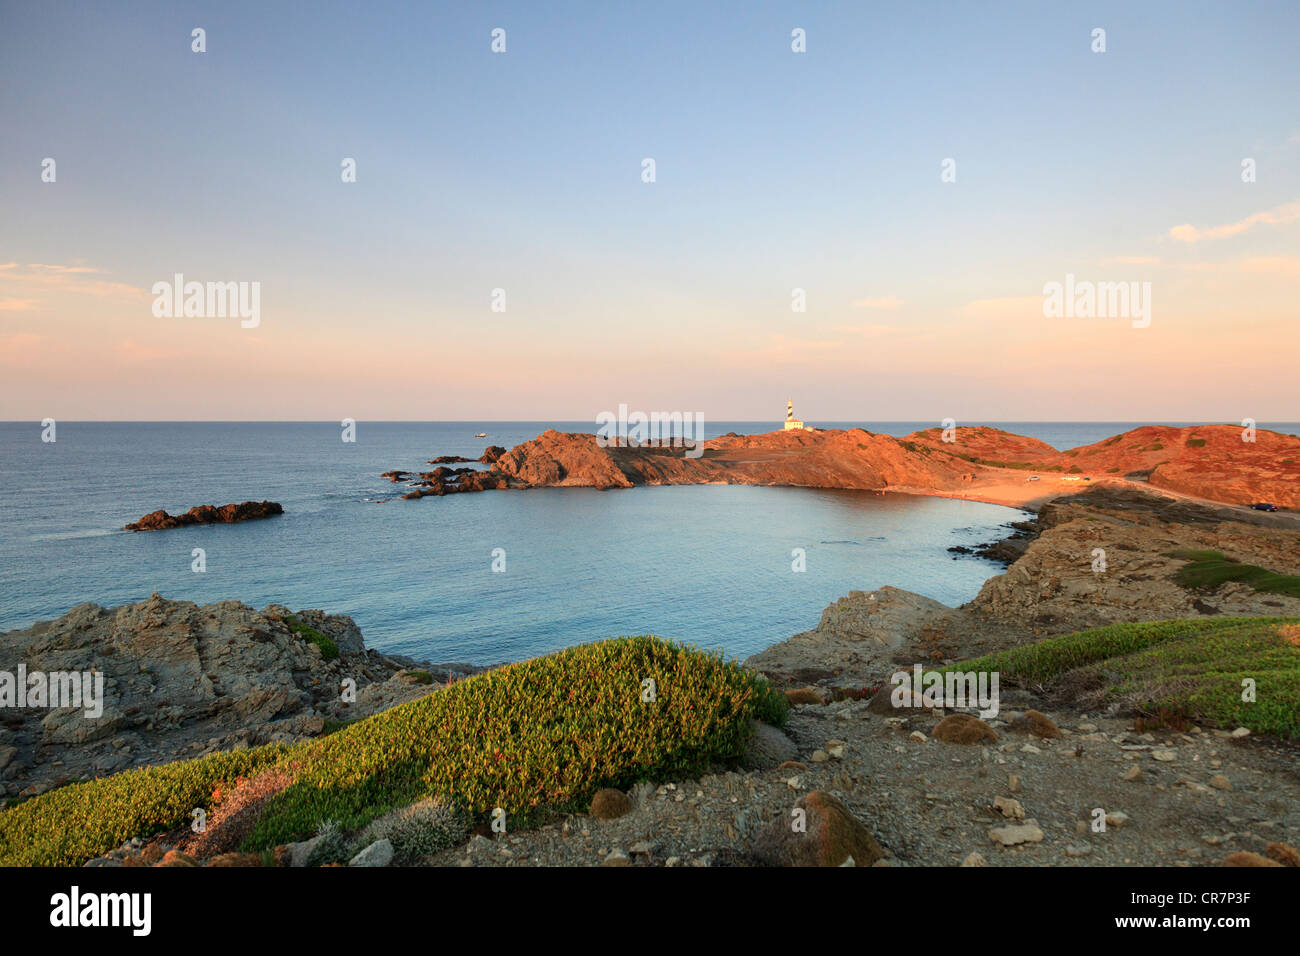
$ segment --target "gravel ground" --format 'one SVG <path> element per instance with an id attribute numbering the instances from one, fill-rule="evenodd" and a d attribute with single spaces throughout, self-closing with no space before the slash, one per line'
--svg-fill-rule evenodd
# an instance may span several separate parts
<path id="1" fill-rule="evenodd" d="M 1262 852 L 1268 842 L 1300 843 L 1300 765 L 1295 747 L 1216 731 L 1136 733 L 1131 720 L 1054 712 L 1064 737 L 1048 740 L 1009 731 L 1017 712 L 1005 710 L 990 722 L 1000 739 L 980 745 L 945 743 L 930 737 L 939 713 L 923 710 L 889 718 L 867 712 L 866 700 L 795 707 L 786 731 L 798 747 L 800 767 L 717 774 L 634 789 L 635 810 L 607 822 L 579 815 L 536 829 L 474 838 L 424 862 L 442 866 L 749 865 L 751 840 L 769 821 L 787 817 L 800 794 L 819 788 L 838 796 L 873 832 L 896 866 L 956 866 L 976 853 L 986 865 L 1191 866 L 1220 864 L 1227 854 L 1240 850 Z M 1036 701 L 1022 693 L 1018 700 L 1004 694 L 1004 706 L 1033 707 Z M 1109 821 L 1103 833 L 1092 830 L 1094 811 L 1100 808 Z M 844 742 L 840 760 L 827 755 L 828 740 Z M 1030 840 L 1009 847 L 990 836 L 993 830 L 1005 841 L 1027 836 Z"/>

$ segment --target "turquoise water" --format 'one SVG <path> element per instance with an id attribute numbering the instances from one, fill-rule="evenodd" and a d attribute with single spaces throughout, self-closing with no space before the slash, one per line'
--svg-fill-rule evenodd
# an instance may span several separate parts
<path id="1" fill-rule="evenodd" d="M 343 443 L 336 423 L 60 423 L 55 444 L 42 443 L 36 423 L 0 423 L 0 630 L 29 626 L 88 600 L 108 606 L 144 599 L 155 590 L 174 600 L 241 600 L 258 607 L 271 602 L 352 615 L 373 647 L 435 661 L 498 662 L 621 634 L 650 632 L 743 656 L 816 625 L 823 607 L 849 591 L 892 584 L 953 605 L 970 599 L 999 567 L 979 559 L 953 559 L 946 548 L 989 540 L 1020 511 L 974 502 L 842 491 L 734 486 L 643 487 L 628 490 L 536 489 L 375 503 L 399 490 L 377 476 L 386 469 L 415 469 L 437 454 L 479 455 L 486 443 L 514 446 L 548 427 L 548 423 L 359 423 L 356 444 Z M 263 521 L 132 534 L 119 529 L 148 511 L 265 498 L 282 502 L 286 515 Z M 709 433 L 762 430 L 751 422 L 710 425 Z M 873 430 L 904 434 L 920 423 L 864 424 Z M 206 573 L 191 571 L 193 548 L 205 549 Z M 806 572 L 791 571 L 795 548 L 805 549 Z M 496 548 L 505 549 L 505 573 L 491 571 Z M 592 423 L 554 423 L 557 428 L 593 431 Z"/>

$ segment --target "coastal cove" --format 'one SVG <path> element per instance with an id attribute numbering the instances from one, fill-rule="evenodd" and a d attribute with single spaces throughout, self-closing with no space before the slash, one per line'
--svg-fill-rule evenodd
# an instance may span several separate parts
<path id="1" fill-rule="evenodd" d="M 549 487 L 411 502 L 392 499 L 405 488 L 379 476 L 395 464 L 417 467 L 437 456 L 478 457 L 488 444 L 514 448 L 538 436 L 542 423 L 491 423 L 481 439 L 472 423 L 359 423 L 356 443 L 340 442 L 340 428 L 333 423 L 61 423 L 57 444 L 41 444 L 34 426 L 1 424 L 7 458 L 0 498 L 7 520 L 0 529 L 0 629 L 25 627 L 87 601 L 109 606 L 137 601 L 156 591 L 170 599 L 318 607 L 355 618 L 373 648 L 425 660 L 493 664 L 618 635 L 650 632 L 744 658 L 813 625 L 824 607 L 852 591 L 891 585 L 955 606 L 970 600 L 1001 569 L 993 562 L 949 554 L 999 537 L 1024 511 L 975 501 L 855 490 L 735 485 L 661 485 L 606 491 L 577 487 Z M 280 501 L 286 512 L 263 521 L 173 529 L 138 536 L 118 529 L 157 507 L 180 513 L 195 505 L 255 498 Z M 1118 432 L 1114 424 L 1057 423 L 1019 429 L 1063 449 Z M 921 423 L 872 424 L 882 434 L 907 435 Z M 753 423 L 719 423 L 708 428 L 711 437 L 736 429 L 754 431 Z M 492 571 L 496 550 L 504 551 L 505 573 Z M 193 572 L 195 548 L 202 549 L 204 572 Z M 556 423 L 577 432 L 594 426 Z"/>
<path id="2" fill-rule="evenodd" d="M 259 607 L 271 602 L 322 607 L 355 619 L 375 649 L 430 660 L 484 664 L 516 660 L 611 636 L 652 632 L 742 658 L 815 624 L 824 606 L 853 589 L 895 583 L 953 605 L 969 600 L 1000 567 L 990 561 L 952 557 L 946 547 L 975 545 L 1001 535 L 1000 526 L 1023 513 L 987 504 L 863 492 L 781 488 L 700 486 L 644 488 L 622 493 L 577 489 L 538 489 L 518 494 L 459 496 L 422 508 L 371 505 L 358 498 L 285 497 L 286 515 L 264 521 L 137 534 L 121 533 L 50 537 L 25 543 L 34 559 L 23 565 L 6 562 L 3 628 L 22 627 L 87 600 L 109 606 L 141 600 L 155 590 L 174 600 L 212 601 L 234 599 Z M 193 547 L 205 549 L 207 572 L 190 571 Z M 803 548 L 807 571 L 793 572 L 791 552 Z M 505 573 L 491 571 L 496 547 L 505 551 Z"/>

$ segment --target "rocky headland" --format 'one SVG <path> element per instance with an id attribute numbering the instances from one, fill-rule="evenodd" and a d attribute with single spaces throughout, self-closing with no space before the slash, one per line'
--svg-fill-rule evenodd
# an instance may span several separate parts
<path id="1" fill-rule="evenodd" d="M 958 427 L 949 442 L 937 427 L 899 438 L 858 429 L 813 431 L 794 430 L 752 435 L 728 434 L 705 442 L 699 457 L 686 457 L 684 448 L 602 445 L 595 435 L 550 430 L 491 459 L 485 452 L 486 469 L 439 469 L 427 473 L 387 472 L 385 477 L 411 484 L 405 499 L 487 490 L 550 487 L 628 488 L 639 485 L 722 483 L 872 490 L 948 496 L 1033 508 L 1086 484 L 1148 487 L 1180 496 L 1243 506 L 1265 501 L 1284 508 L 1300 508 L 1300 437 L 1260 430 L 1245 440 L 1241 428 L 1221 425 L 1185 427 L 1144 426 L 1085 447 L 1060 452 L 1038 440 L 983 426 Z"/>

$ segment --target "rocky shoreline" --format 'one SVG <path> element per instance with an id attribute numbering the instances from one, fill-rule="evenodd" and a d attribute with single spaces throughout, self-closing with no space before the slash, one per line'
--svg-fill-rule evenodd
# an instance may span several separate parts
<path id="1" fill-rule="evenodd" d="M 1038 440 L 982 426 L 958 428 L 950 441 L 940 429 L 930 429 L 899 438 L 856 429 L 815 431 L 792 430 L 753 435 L 728 434 L 705 442 L 697 457 L 687 457 L 684 448 L 601 442 L 595 435 L 550 430 L 508 451 L 490 447 L 477 462 L 487 469 L 436 469 L 432 472 L 388 471 L 382 476 L 409 484 L 406 499 L 499 489 L 583 487 L 605 490 L 643 485 L 724 483 L 866 490 L 957 497 L 1032 508 L 1089 484 L 1140 485 L 1182 496 L 1242 506 L 1265 501 L 1284 508 L 1300 509 L 1300 438 L 1263 430 L 1244 440 L 1240 429 L 1224 425 L 1186 427 L 1144 426 L 1088 446 L 1059 452 Z M 457 456 L 444 456 L 429 463 L 455 463 Z"/>
<path id="2" fill-rule="evenodd" d="M 103 713 L 89 718 L 81 708 L 7 708 L 0 730 L 0 805 L 9 799 L 33 796 L 71 781 L 94 778 L 132 768 L 269 743 L 291 743 L 427 694 L 486 668 L 470 665 L 434 665 L 367 649 L 360 630 L 350 617 L 271 605 L 259 611 L 233 600 L 199 606 L 154 595 L 143 602 L 110 609 L 83 603 L 57 619 L 6 633 L 0 641 L 0 673 L 94 672 L 104 676 Z"/>
<path id="3" fill-rule="evenodd" d="M 828 606 L 815 628 L 774 645 L 744 662 L 787 691 L 795 706 L 788 728 L 756 739 L 762 753 L 744 765 L 699 778 L 636 786 L 616 817 L 578 816 L 499 839 L 472 833 L 419 861 L 431 865 L 761 865 L 786 852 L 765 828 L 796 799 L 825 816 L 824 826 L 867 826 L 881 850 L 875 865 L 1148 864 L 1199 865 L 1298 841 L 1300 784 L 1294 743 L 1259 741 L 1226 728 L 1141 731 L 1128 715 L 1026 688 L 1003 689 L 1003 712 L 987 722 L 988 740 L 965 745 L 941 742 L 943 713 L 879 711 L 872 700 L 891 672 L 917 664 L 936 666 L 1034 642 L 1044 637 L 1117 622 L 1242 615 L 1300 615 L 1300 599 L 1233 584 L 1192 592 L 1173 581 L 1179 549 L 1210 549 L 1284 573 L 1300 573 L 1296 518 L 1178 500 L 1131 488 L 1097 487 L 1044 504 L 1032 520 L 1013 527 L 1016 558 L 967 605 L 955 608 L 894 588 L 852 593 Z M 116 610 L 83 604 L 59 619 L 3 636 L 0 668 L 102 671 L 109 689 L 104 717 L 90 721 L 73 709 L 12 711 L 0 730 L 0 803 L 24 799 L 69 782 L 219 751 L 320 736 L 340 725 L 437 691 L 480 668 L 430 665 L 366 649 L 359 629 L 348 617 L 271 605 L 259 611 L 232 601 L 201 606 L 154 597 Z M 192 866 L 183 833 L 126 846 L 99 865 L 139 861 Z M 1099 804 L 1118 822 L 1108 836 L 1080 828 Z M 391 858 L 368 847 L 360 866 Z M 225 856 L 218 865 L 251 865 L 256 861 Z M 308 852 L 286 847 L 286 865 Z M 1105 570 L 1096 570 L 1096 549 L 1106 553 Z M 340 693 L 352 681 L 353 699 Z"/>

